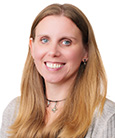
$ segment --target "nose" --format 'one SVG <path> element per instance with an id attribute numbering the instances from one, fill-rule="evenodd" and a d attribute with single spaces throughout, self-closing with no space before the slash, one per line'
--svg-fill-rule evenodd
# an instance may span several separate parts
<path id="1" fill-rule="evenodd" d="M 50 46 L 48 53 L 49 56 L 54 57 L 59 57 L 61 54 L 60 48 L 58 44 L 56 43 L 52 43 Z"/>

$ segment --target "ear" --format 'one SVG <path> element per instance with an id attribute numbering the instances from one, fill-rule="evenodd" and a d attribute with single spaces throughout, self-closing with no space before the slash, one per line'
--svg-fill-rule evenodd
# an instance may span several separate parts
<path id="1" fill-rule="evenodd" d="M 32 57 L 34 58 L 34 49 L 33 42 L 33 38 L 30 38 L 29 41 L 29 45 Z"/>
<path id="2" fill-rule="evenodd" d="M 89 51 L 85 50 L 84 55 L 82 60 L 84 63 L 84 59 L 85 59 L 87 63 L 88 59 L 88 52 Z"/>

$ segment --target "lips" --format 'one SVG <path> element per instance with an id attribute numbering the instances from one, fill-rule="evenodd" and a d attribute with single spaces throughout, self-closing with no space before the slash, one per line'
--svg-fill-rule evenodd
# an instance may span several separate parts
<path id="1" fill-rule="evenodd" d="M 45 62 L 45 64 L 48 68 L 55 69 L 59 69 L 65 65 L 65 63 L 57 63 Z"/>

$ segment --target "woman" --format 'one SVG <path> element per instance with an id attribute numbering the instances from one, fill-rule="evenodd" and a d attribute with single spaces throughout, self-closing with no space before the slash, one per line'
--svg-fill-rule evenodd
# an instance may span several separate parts
<path id="1" fill-rule="evenodd" d="M 21 97 L 15 99 L 9 104 L 4 113 L 3 118 L 3 122 L 1 130 L 1 137 L 4 138 L 10 137 L 11 138 L 85 138 L 115 138 L 115 104 L 107 99 L 106 98 L 107 84 L 106 77 L 103 65 L 99 51 L 97 46 L 92 28 L 88 20 L 82 12 L 76 7 L 72 5 L 68 4 L 61 5 L 59 4 L 54 4 L 47 7 L 39 13 L 33 23 L 31 30 L 29 42 L 29 50 L 23 73 L 22 79 L 21 90 Z"/>

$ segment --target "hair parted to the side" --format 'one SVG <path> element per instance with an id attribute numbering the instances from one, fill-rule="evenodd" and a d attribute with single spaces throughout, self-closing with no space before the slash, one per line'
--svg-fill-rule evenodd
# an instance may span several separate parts
<path id="1" fill-rule="evenodd" d="M 19 112 L 16 120 L 11 127 L 10 135 L 13 135 L 9 138 L 57 138 L 55 137 L 64 138 L 82 138 L 85 136 L 90 125 L 96 108 L 99 108 L 100 113 L 102 112 L 106 96 L 107 84 L 105 72 L 99 51 L 97 46 L 92 28 L 88 20 L 84 14 L 76 7 L 70 4 L 65 4 L 63 5 L 57 4 L 50 5 L 40 12 L 34 21 L 31 30 L 30 36 L 34 41 L 35 35 L 36 27 L 42 19 L 48 16 L 52 15 L 61 16 L 65 16 L 73 21 L 81 31 L 82 35 L 82 39 L 85 47 L 88 51 L 88 61 L 86 67 L 81 63 L 77 77 L 71 91 L 69 93 L 64 106 L 65 106 L 63 110 L 58 117 L 46 130 L 45 127 L 46 106 L 45 99 L 45 88 L 44 81 L 42 77 L 37 70 L 30 52 L 30 48 L 29 50 L 22 77 L 21 92 L 21 96 Z"/>

